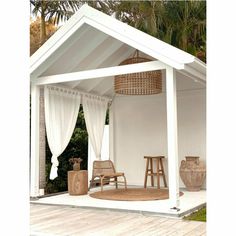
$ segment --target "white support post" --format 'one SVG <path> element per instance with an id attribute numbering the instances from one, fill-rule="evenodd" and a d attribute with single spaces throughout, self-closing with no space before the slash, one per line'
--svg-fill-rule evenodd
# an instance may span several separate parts
<path id="1" fill-rule="evenodd" d="M 31 88 L 31 148 L 30 155 L 31 153 L 30 162 L 30 196 L 32 197 L 36 197 L 40 195 L 39 192 L 39 107 L 40 101 L 39 103 L 40 95 L 40 91 L 39 86 L 36 86 L 32 85 Z"/>
<path id="2" fill-rule="evenodd" d="M 112 103 L 109 108 L 109 157 L 112 162 L 113 160 L 113 162 L 115 166 L 115 162 L 114 147 L 114 114 L 113 103 Z"/>
<path id="3" fill-rule="evenodd" d="M 166 88 L 167 110 L 167 133 L 168 139 L 167 137 L 168 153 L 168 168 L 169 192 L 170 208 L 178 211 L 179 203 L 179 187 L 178 154 L 178 147 L 177 124 L 177 103 L 176 80 L 176 73 L 174 68 L 168 67 L 166 70 Z"/>

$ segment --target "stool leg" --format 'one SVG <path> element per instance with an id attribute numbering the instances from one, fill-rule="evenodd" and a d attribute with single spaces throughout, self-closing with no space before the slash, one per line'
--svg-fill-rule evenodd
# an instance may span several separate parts
<path id="1" fill-rule="evenodd" d="M 147 184 L 148 168 L 149 166 L 149 158 L 147 158 L 146 165 L 145 179 L 144 182 L 144 188 L 146 188 Z"/>
<path id="2" fill-rule="evenodd" d="M 126 177 L 123 175 L 125 185 L 125 189 L 127 189 L 127 184 Z"/>
<path id="3" fill-rule="evenodd" d="M 115 180 L 116 189 L 118 189 L 117 177 L 114 178 Z"/>
<path id="4" fill-rule="evenodd" d="M 154 160 L 150 159 L 151 168 L 150 173 L 151 171 L 151 184 L 153 188 L 154 186 L 154 182 L 153 169 L 153 161 Z"/>
<path id="5" fill-rule="evenodd" d="M 162 159 L 160 159 L 160 162 L 162 173 L 164 184 L 165 187 L 167 187 L 167 181 L 166 181 L 164 169 Z"/>
<path id="6" fill-rule="evenodd" d="M 101 191 L 103 191 L 103 182 L 104 176 L 101 176 L 100 180 L 101 186 Z"/>
<path id="7" fill-rule="evenodd" d="M 160 189 L 160 181 L 159 168 L 159 159 L 157 159 L 157 188 Z"/>

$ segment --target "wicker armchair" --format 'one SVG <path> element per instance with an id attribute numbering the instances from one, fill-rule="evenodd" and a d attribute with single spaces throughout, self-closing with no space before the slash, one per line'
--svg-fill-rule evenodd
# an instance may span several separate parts
<path id="1" fill-rule="evenodd" d="M 104 161 L 94 161 L 93 164 L 93 169 L 92 178 L 90 182 L 90 188 L 93 187 L 96 182 L 100 181 L 101 187 L 101 191 L 103 191 L 103 184 L 106 183 L 115 182 L 116 186 L 117 189 L 118 187 L 118 183 L 124 183 L 125 187 L 125 189 L 127 189 L 127 185 L 126 180 L 124 173 L 118 172 L 116 172 L 112 161 L 108 160 Z M 123 177 L 123 181 L 118 181 L 118 177 Z"/>

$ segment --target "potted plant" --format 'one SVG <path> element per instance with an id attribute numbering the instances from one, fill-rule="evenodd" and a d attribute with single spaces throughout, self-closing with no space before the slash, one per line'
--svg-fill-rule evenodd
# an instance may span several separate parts
<path id="1" fill-rule="evenodd" d="M 73 157 L 69 159 L 69 163 L 73 165 L 73 170 L 75 171 L 79 171 L 80 169 L 80 163 L 84 160 L 78 157 Z"/>

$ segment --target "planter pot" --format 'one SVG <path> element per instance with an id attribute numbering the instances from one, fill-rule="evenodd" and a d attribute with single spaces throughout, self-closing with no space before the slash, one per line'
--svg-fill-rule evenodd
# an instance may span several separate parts
<path id="1" fill-rule="evenodd" d="M 74 163 L 73 166 L 73 170 L 76 171 L 80 171 L 80 163 Z"/>
<path id="2" fill-rule="evenodd" d="M 205 164 L 199 161 L 199 157 L 187 156 L 185 157 L 186 161 L 184 160 L 181 161 L 180 172 L 180 176 L 188 191 L 200 191 L 202 185 L 205 179 L 206 175 L 206 169 Z"/>

